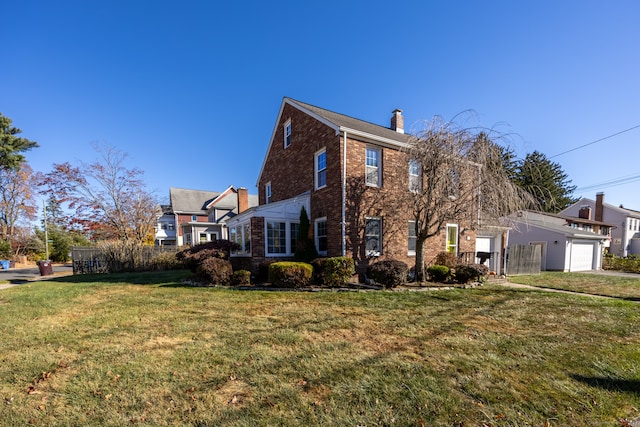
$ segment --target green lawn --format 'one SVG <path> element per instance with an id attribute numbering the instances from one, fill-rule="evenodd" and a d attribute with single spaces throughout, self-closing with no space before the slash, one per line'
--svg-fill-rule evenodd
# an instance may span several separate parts
<path id="1" fill-rule="evenodd" d="M 130 425 L 267 426 L 278 425 L 377 426 L 382 425 L 475 426 L 624 426 L 624 420 L 640 417 L 640 308 L 637 302 L 511 289 L 501 286 L 419 292 L 272 292 L 183 287 L 179 282 L 185 273 L 67 277 L 27 284 L 0 291 L 0 425 Z"/>
<path id="2" fill-rule="evenodd" d="M 640 302 L 640 274 L 635 277 L 626 277 L 600 274 L 580 273 L 548 272 L 543 272 L 539 275 L 517 276 L 509 276 L 509 282 L 532 285 L 536 286 L 604 296 L 608 296 L 612 297 Z"/>

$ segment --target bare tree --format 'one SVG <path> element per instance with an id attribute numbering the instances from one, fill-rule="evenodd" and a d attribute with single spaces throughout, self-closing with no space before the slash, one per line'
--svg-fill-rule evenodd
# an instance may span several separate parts
<path id="1" fill-rule="evenodd" d="M 424 279 L 424 256 L 425 242 L 445 229 L 447 222 L 461 222 L 474 229 L 483 224 L 494 223 L 501 217 L 530 206 L 532 199 L 526 192 L 512 182 L 504 166 L 500 146 L 493 142 L 485 131 L 480 133 L 436 117 L 420 132 L 410 142 L 405 150 L 409 167 L 409 189 L 403 202 L 411 211 L 411 218 L 415 221 L 416 249 L 415 279 L 420 281 Z"/>
<path id="2" fill-rule="evenodd" d="M 53 171 L 43 176 L 41 180 L 41 186 L 49 190 L 58 203 L 65 204 L 76 212 L 72 221 L 92 234 L 94 238 L 99 240 L 115 238 L 119 240 L 143 243 L 153 239 L 153 232 L 157 216 L 158 202 L 151 192 L 147 190 L 146 185 L 142 178 L 143 172 L 138 168 L 129 169 L 125 167 L 126 153 L 108 145 L 95 145 L 95 149 L 100 155 L 100 160 L 90 164 L 76 167 L 68 163 L 54 164 Z"/>
<path id="3" fill-rule="evenodd" d="M 4 239 L 11 241 L 16 234 L 16 228 L 22 220 L 27 222 L 35 219 L 37 211 L 34 196 L 34 192 L 35 184 L 33 172 L 29 165 L 23 164 L 16 168 L 0 168 L 0 233 Z"/>

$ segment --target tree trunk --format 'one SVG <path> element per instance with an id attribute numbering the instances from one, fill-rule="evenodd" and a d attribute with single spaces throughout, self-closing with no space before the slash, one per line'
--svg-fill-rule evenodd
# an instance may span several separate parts
<path id="1" fill-rule="evenodd" d="M 416 241 L 415 267 L 415 281 L 420 282 L 424 281 L 425 277 L 424 252 L 424 246 L 425 240 L 423 239 L 417 238 Z"/>

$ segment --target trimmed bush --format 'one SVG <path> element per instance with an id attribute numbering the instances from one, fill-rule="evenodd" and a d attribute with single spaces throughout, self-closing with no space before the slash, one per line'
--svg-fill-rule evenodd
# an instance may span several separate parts
<path id="1" fill-rule="evenodd" d="M 449 279 L 451 272 L 450 268 L 445 265 L 436 264 L 438 265 L 432 265 L 427 268 L 427 273 L 431 281 L 443 283 Z"/>
<path id="2" fill-rule="evenodd" d="M 633 273 L 640 273 L 640 256 L 632 254 L 627 257 L 619 257 L 615 255 L 610 254 L 606 254 L 603 258 L 602 267 L 605 270 L 613 270 L 626 272 Z"/>
<path id="3" fill-rule="evenodd" d="M 206 259 L 214 257 L 217 258 L 228 259 L 231 250 L 239 246 L 235 243 L 225 240 L 217 240 L 215 241 L 209 242 L 192 246 L 177 253 L 176 257 L 178 260 L 183 262 L 186 268 L 190 269 L 192 272 L 196 272 L 201 262 L 202 262 Z"/>
<path id="4" fill-rule="evenodd" d="M 250 285 L 251 272 L 247 270 L 237 270 L 239 271 L 234 271 L 231 278 L 231 284 L 234 286 L 245 286 Z"/>
<path id="5" fill-rule="evenodd" d="M 176 258 L 176 252 L 170 251 L 166 251 L 168 252 L 163 252 L 156 255 L 151 259 L 151 270 L 171 270 L 180 269 L 184 268 L 184 264 Z"/>
<path id="6" fill-rule="evenodd" d="M 406 282 L 408 270 L 407 264 L 398 260 L 383 260 L 368 266 L 366 272 L 367 277 L 376 283 L 388 288 L 396 287 Z"/>
<path id="7" fill-rule="evenodd" d="M 269 280 L 274 286 L 286 288 L 299 288 L 307 286 L 311 283 L 313 272 L 313 268 L 309 263 L 295 262 L 275 262 L 269 265 Z"/>
<path id="8" fill-rule="evenodd" d="M 341 287 L 347 285 L 348 281 L 355 273 L 355 268 L 354 259 L 347 257 L 334 257 L 330 258 L 318 258 L 312 261 L 313 271 L 313 280 L 314 284 L 324 287 Z"/>
<path id="9" fill-rule="evenodd" d="M 225 285 L 229 284 L 232 273 L 232 267 L 230 261 L 220 258 L 213 257 L 203 260 L 197 267 L 195 276 L 196 280 L 210 284 Z"/>
<path id="10" fill-rule="evenodd" d="M 450 269 L 455 267 L 458 263 L 457 258 L 455 254 L 450 252 L 441 252 L 434 258 L 434 265 L 443 265 L 449 267 Z"/>
<path id="11" fill-rule="evenodd" d="M 480 264 L 475 264 L 471 265 L 459 265 L 455 267 L 455 274 L 454 274 L 456 282 L 460 284 L 464 284 L 469 282 L 473 280 L 480 281 L 482 277 L 488 275 L 488 267 L 484 265 Z"/>

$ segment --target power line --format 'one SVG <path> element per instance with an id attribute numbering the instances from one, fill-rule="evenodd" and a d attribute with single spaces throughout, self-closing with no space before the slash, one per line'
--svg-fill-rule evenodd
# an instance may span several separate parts
<path id="1" fill-rule="evenodd" d="M 640 127 L 640 124 L 630 128 L 599 139 L 580 146 L 574 148 L 560 153 L 549 157 L 549 159 L 563 155 L 577 150 L 602 141 L 613 137 L 630 131 Z"/>
<path id="2" fill-rule="evenodd" d="M 574 193 L 589 191 L 597 190 L 611 187 L 621 185 L 640 180 L 640 174 L 635 175 L 617 178 L 607 181 L 583 187 L 575 188 Z"/>

